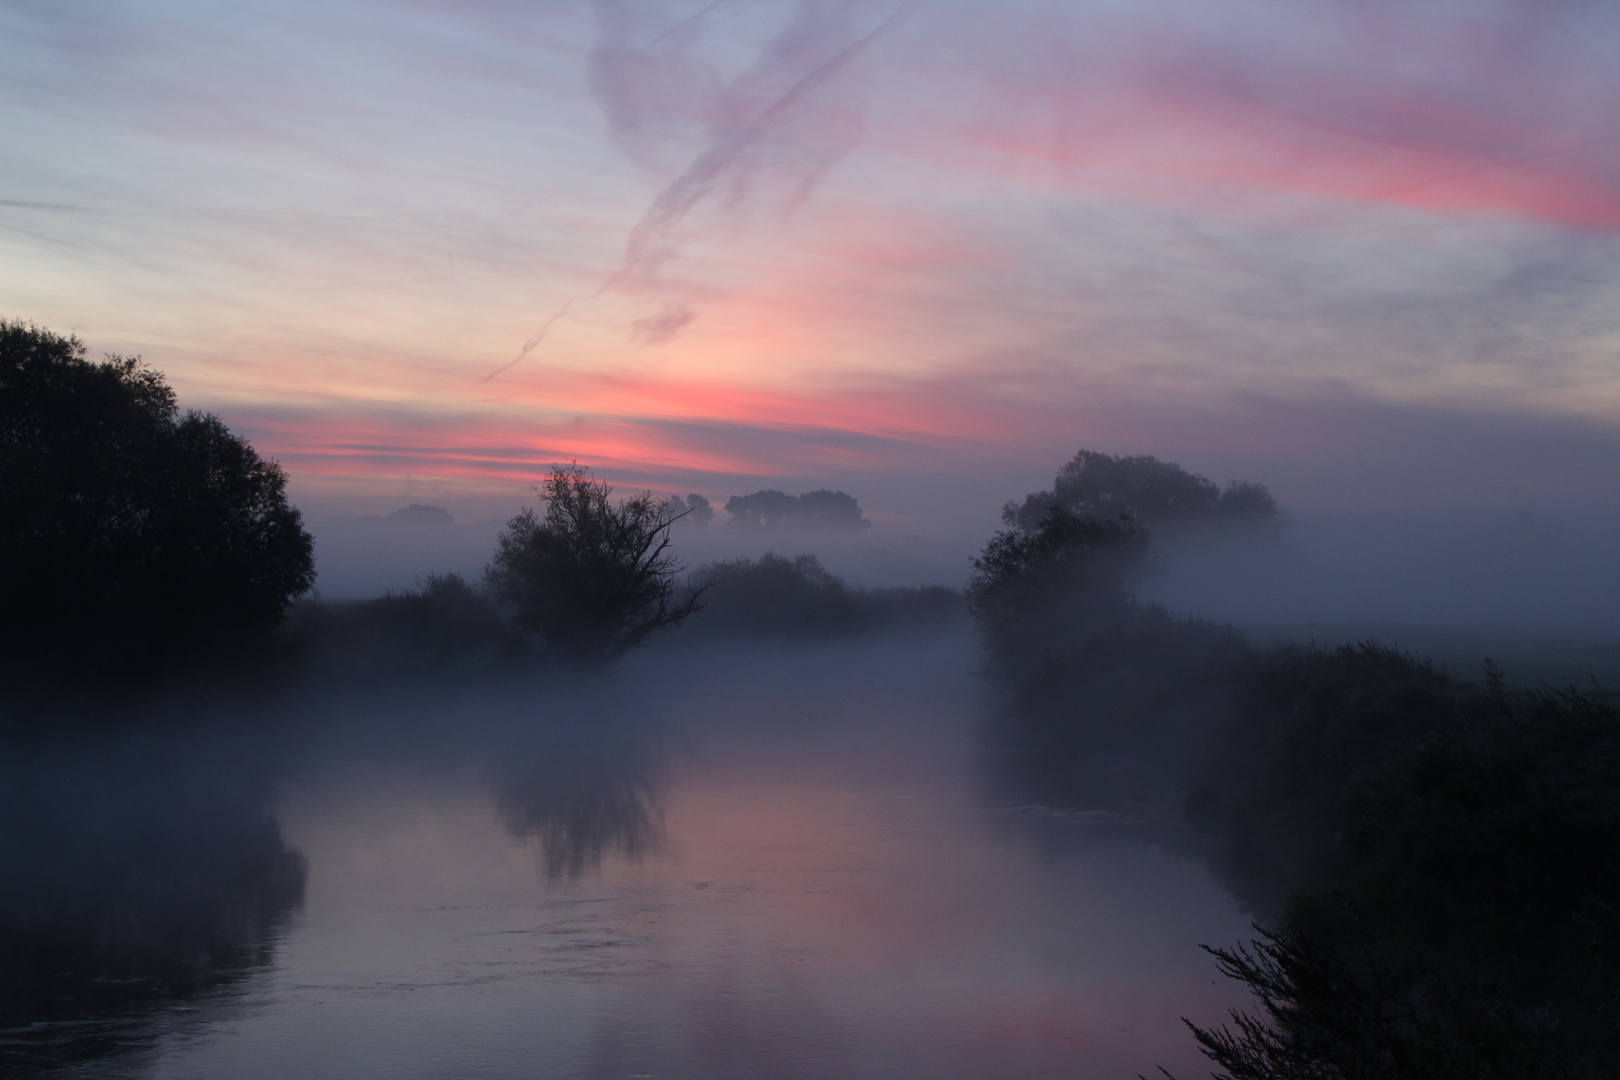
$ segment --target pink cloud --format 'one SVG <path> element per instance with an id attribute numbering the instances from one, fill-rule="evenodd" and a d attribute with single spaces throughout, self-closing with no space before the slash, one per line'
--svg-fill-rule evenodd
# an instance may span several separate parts
<path id="1" fill-rule="evenodd" d="M 552 463 L 575 460 L 608 474 L 654 475 L 693 471 L 722 475 L 798 475 L 818 471 L 937 467 L 946 457 L 955 465 L 1047 460 L 1071 421 L 1054 395 L 1022 386 L 1016 378 L 968 375 L 936 379 L 869 378 L 798 395 L 713 381 L 575 373 L 550 375 L 537 385 L 532 411 L 519 399 L 496 411 L 457 414 L 361 405 L 235 409 L 230 418 L 250 432 L 261 450 L 297 473 L 320 476 L 415 475 L 528 483 L 541 478 Z"/>
<path id="2" fill-rule="evenodd" d="M 1406 207 L 1443 215 L 1511 215 L 1576 228 L 1620 229 L 1620 86 L 1605 53 L 1581 48 L 1582 35 L 1599 40 L 1616 29 L 1599 14 L 1587 28 L 1576 14 L 1541 10 L 1530 20 L 1516 4 L 1437 5 L 1432 11 L 1331 4 L 1296 10 L 1242 5 L 1218 22 L 1122 17 L 1115 22 L 1014 15 L 985 31 L 985 48 L 962 56 L 963 73 L 948 73 L 960 88 L 896 137 L 910 152 L 940 164 L 1021 184 L 1053 185 L 1124 200 L 1173 198 L 1228 210 L 1245 189 L 1257 197 L 1234 205 L 1249 212 L 1276 193 Z"/>

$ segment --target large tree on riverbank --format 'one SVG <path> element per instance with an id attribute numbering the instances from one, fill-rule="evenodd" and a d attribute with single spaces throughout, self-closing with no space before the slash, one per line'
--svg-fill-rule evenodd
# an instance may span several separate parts
<path id="1" fill-rule="evenodd" d="M 0 648 L 11 665 L 64 669 L 71 673 L 152 672 L 186 657 L 250 638 L 280 623 L 290 601 L 314 583 L 312 541 L 285 495 L 286 475 L 212 415 L 180 410 L 163 377 L 134 358 L 88 362 L 82 342 L 18 322 L 0 322 Z"/>

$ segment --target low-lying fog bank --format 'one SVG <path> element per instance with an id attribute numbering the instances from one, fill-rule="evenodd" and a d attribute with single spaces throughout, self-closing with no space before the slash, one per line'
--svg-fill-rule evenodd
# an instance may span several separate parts
<path id="1" fill-rule="evenodd" d="M 1198 1063 L 1178 1017 L 1212 1021 L 1237 1000 L 1232 986 L 1212 983 L 1196 942 L 1236 935 L 1246 920 L 1205 868 L 1096 823 L 1063 830 L 987 801 L 974 762 L 983 691 L 974 640 L 960 620 L 951 631 L 777 643 L 667 640 L 630 655 L 611 673 L 535 669 L 366 687 L 307 684 L 276 699 L 227 705 L 171 700 L 153 721 L 91 739 L 66 731 L 8 746 L 1 773 L 0 992 L 0 1067 L 23 1075 L 303 1077 L 714 1074 L 716 1060 L 745 1073 L 839 1080 L 857 1076 L 1089 1078 Z"/>
<path id="2" fill-rule="evenodd" d="M 1610 637 L 1620 634 L 1620 563 L 1613 558 L 1620 536 L 1612 527 L 1562 525 L 1552 518 L 1517 514 L 1473 520 L 1429 519 L 1409 515 L 1354 518 L 1306 518 L 1288 521 L 1266 541 L 1189 533 L 1161 537 L 1165 565 L 1145 583 L 1144 594 L 1175 610 L 1245 625 L 1403 624 L 1496 633 Z"/>

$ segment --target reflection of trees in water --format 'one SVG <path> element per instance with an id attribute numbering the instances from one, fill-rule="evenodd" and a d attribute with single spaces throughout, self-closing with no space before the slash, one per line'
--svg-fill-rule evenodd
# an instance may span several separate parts
<path id="1" fill-rule="evenodd" d="M 612 751 L 600 750 L 559 756 L 502 784 L 497 793 L 497 807 L 509 830 L 518 837 L 538 840 L 545 874 L 552 881 L 573 879 L 600 867 L 604 854 L 613 851 L 635 860 L 657 847 L 664 837 L 664 822 L 657 796 L 662 777 L 662 756 L 640 747 L 619 747 Z"/>
<path id="2" fill-rule="evenodd" d="M 106 748 L 80 756 L 10 754 L 0 780 L 0 1071 L 27 1075 L 107 1056 L 141 1051 L 158 1040 L 167 1008 L 220 991 L 267 965 L 279 930 L 304 897 L 304 857 L 287 847 L 268 809 L 268 785 L 217 759 L 200 762 L 173 745 L 132 753 Z"/>

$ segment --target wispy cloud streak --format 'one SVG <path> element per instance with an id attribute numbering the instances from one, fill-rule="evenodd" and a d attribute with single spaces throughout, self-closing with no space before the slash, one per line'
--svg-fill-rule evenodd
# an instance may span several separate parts
<path id="1" fill-rule="evenodd" d="M 751 68 L 732 82 L 716 101 L 718 116 L 703 148 L 679 175 L 660 192 L 630 232 L 621 264 L 595 291 L 568 299 L 521 348 L 516 358 L 484 377 L 487 383 L 526 358 L 579 301 L 599 298 L 632 276 L 649 271 L 673 255 L 673 235 L 680 223 L 728 176 L 741 189 L 746 183 L 747 156 L 764 142 L 813 94 L 833 79 L 867 47 L 898 23 L 918 0 L 901 0 L 876 26 L 861 34 L 855 31 L 856 16 L 865 5 L 857 0 L 799 0 L 793 19 Z M 632 110 L 643 111 L 646 93 L 659 94 L 668 82 L 685 85 L 698 69 L 689 65 L 663 65 L 672 78 L 655 81 L 641 93 L 604 93 L 603 86 L 618 90 L 631 82 L 614 74 L 624 66 L 650 64 L 654 49 L 634 49 L 621 39 L 600 45 L 595 55 L 596 87 L 621 133 L 640 134 L 644 124 L 626 117 Z M 827 169 L 852 148 L 859 134 L 846 135 L 795 162 L 796 183 L 791 202 L 804 200 Z M 622 17 L 623 0 L 597 0 L 603 28 L 621 35 L 628 21 Z M 657 38 L 654 44 L 687 34 L 713 5 Z"/>

